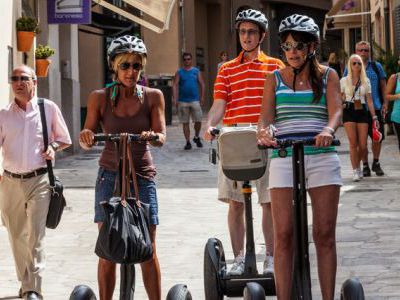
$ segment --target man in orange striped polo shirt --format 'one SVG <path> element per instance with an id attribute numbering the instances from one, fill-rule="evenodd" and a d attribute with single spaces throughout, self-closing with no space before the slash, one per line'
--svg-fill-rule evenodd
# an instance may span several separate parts
<path id="1" fill-rule="evenodd" d="M 279 68 L 283 68 L 284 64 L 278 59 L 267 56 L 261 51 L 260 46 L 266 35 L 268 28 L 268 21 L 262 12 L 251 9 L 240 11 L 235 20 L 235 26 L 238 32 L 242 50 L 238 57 L 222 65 L 217 76 L 214 87 L 214 102 L 209 112 L 204 139 L 209 141 L 214 138 L 210 133 L 222 119 L 224 126 L 256 125 L 259 117 L 266 73 L 271 72 Z M 219 166 L 218 183 L 218 199 L 225 202 L 229 203 L 228 218 L 228 226 L 235 260 L 228 274 L 235 275 L 241 275 L 244 271 L 244 242 L 245 236 L 244 213 L 244 200 L 241 191 L 241 183 L 236 184 L 223 174 L 221 166 Z M 264 262 L 264 273 L 273 272 L 273 231 L 271 215 L 271 207 L 267 189 L 268 170 L 263 177 L 256 181 L 258 196 L 263 211 L 262 224 L 266 248 L 266 258 Z"/>

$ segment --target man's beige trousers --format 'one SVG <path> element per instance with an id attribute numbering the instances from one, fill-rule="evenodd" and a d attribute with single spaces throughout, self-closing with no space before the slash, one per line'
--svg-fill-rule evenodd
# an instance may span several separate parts
<path id="1" fill-rule="evenodd" d="M 45 260 L 43 239 L 45 235 L 45 229 L 46 219 L 49 207 L 50 193 L 47 174 L 42 175 L 27 179 L 20 179 L 11 177 L 7 174 L 3 174 L 0 184 L 0 204 L 1 218 L 3 223 L 7 229 L 9 238 L 15 261 L 18 280 L 20 281 L 23 293 L 30 291 L 34 291 L 41 295 L 42 278 L 41 274 L 45 266 Z"/>

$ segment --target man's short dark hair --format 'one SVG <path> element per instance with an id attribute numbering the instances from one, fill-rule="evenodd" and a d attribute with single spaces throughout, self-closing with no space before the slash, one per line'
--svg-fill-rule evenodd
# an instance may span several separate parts
<path id="1" fill-rule="evenodd" d="M 183 59 L 188 56 L 191 58 L 192 58 L 192 54 L 189 52 L 184 52 L 182 55 L 182 59 Z"/>

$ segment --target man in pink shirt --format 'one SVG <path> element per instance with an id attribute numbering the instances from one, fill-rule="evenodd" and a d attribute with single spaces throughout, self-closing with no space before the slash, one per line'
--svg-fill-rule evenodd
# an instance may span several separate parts
<path id="1" fill-rule="evenodd" d="M 3 157 L 3 174 L 0 178 L 0 202 L 1 220 L 7 229 L 11 246 L 13 252 L 18 280 L 21 282 L 20 297 L 31 300 L 42 299 L 42 273 L 45 264 L 44 257 L 43 240 L 45 233 L 45 225 L 48 211 L 50 196 L 50 191 L 46 165 L 46 160 L 54 160 L 55 152 L 66 148 L 72 144 L 67 127 L 60 111 L 56 104 L 48 100 L 44 101 L 49 140 L 49 147 L 45 152 L 44 147 L 41 120 L 37 97 L 35 95 L 37 80 L 34 70 L 27 66 L 21 66 L 14 69 L 11 79 L 11 83 L 15 98 L 6 108 L 0 111 L 0 145 Z"/>

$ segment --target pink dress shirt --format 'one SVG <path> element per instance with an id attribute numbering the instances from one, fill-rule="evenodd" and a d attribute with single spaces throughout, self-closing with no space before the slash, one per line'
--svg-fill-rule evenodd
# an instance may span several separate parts
<path id="1" fill-rule="evenodd" d="M 41 155 L 44 149 L 40 112 L 36 96 L 27 103 L 26 111 L 22 110 L 13 100 L 6 108 L 0 110 L 0 147 L 2 148 L 3 162 L 3 169 L 13 173 L 24 174 L 46 166 L 46 162 Z M 45 99 L 45 109 L 49 141 L 49 143 L 54 141 L 71 144 L 71 139 L 66 125 L 60 110 L 54 102 Z"/>

